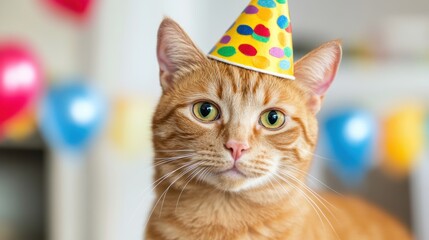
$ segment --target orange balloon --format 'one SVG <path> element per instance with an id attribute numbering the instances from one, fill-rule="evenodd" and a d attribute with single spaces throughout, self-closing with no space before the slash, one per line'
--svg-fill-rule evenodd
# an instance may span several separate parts
<path id="1" fill-rule="evenodd" d="M 399 108 L 386 118 L 382 127 L 383 129 L 383 137 L 382 137 L 384 148 L 384 166 L 391 172 L 402 175 L 408 173 L 419 160 L 424 149 L 424 108 L 417 105 L 411 105 Z"/>
<path id="2" fill-rule="evenodd" d="M 20 113 L 12 119 L 5 124 L 3 133 L 5 138 L 18 141 L 22 140 L 32 135 L 35 131 L 37 127 L 36 116 L 36 115 L 33 109 L 29 109 Z"/>

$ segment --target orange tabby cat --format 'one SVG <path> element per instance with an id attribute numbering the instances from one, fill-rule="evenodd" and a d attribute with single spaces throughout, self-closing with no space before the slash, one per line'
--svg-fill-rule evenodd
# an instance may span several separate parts
<path id="1" fill-rule="evenodd" d="M 288 80 L 244 69 L 208 59 L 193 43 L 183 30 L 173 20 L 165 19 L 159 28 L 158 43 L 158 56 L 163 93 L 153 119 L 153 139 L 155 150 L 155 183 L 156 198 L 146 229 L 146 240 L 172 240 L 285 239 L 297 240 L 328 239 L 360 240 L 365 239 L 404 240 L 412 238 L 408 232 L 393 218 L 364 202 L 354 198 L 325 195 L 321 196 L 309 189 L 304 183 L 310 165 L 317 140 L 318 130 L 316 115 L 320 108 L 323 97 L 334 78 L 340 62 L 342 52 L 339 40 L 329 42 L 310 53 L 295 64 L 295 81 Z"/>

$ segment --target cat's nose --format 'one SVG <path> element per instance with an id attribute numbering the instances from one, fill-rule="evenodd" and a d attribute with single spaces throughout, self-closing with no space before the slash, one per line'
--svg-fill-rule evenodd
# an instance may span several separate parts
<path id="1" fill-rule="evenodd" d="M 246 143 L 241 142 L 233 140 L 229 140 L 225 145 L 226 148 L 230 151 L 234 161 L 237 161 L 242 155 L 245 151 L 249 149 L 249 145 Z"/>

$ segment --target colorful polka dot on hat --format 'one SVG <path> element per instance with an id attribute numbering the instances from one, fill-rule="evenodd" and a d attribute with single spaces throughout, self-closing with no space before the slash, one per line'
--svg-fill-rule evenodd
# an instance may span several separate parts
<path id="1" fill-rule="evenodd" d="M 288 3 L 288 0 L 252 0 L 235 22 L 228 30 L 208 55 L 210 58 L 233 65 L 260 72 L 288 79 L 294 80 L 292 33 Z"/>

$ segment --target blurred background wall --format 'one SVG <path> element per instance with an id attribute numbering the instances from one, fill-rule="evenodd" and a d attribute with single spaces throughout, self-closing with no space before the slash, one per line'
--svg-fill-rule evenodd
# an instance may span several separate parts
<path id="1" fill-rule="evenodd" d="M 167 0 L 153 1 L 127 0 L 95 0 L 87 19 L 79 20 L 56 11 L 43 0 L 0 0 L 0 40 L 16 39 L 27 43 L 40 58 L 46 73 L 46 86 L 77 76 L 82 76 L 107 98 L 108 111 L 105 123 L 93 143 L 84 153 L 68 154 L 47 144 L 38 132 L 20 140 L 4 140 L 0 145 L 0 210 L 0 239 L 29 239 L 18 235 L 23 229 L 39 239 L 112 239 L 142 239 L 144 225 L 152 203 L 151 183 L 152 171 L 151 166 L 150 120 L 160 91 L 155 49 L 157 28 L 164 15 L 177 20 L 200 47 L 207 52 L 246 6 L 247 0 L 226 1 Z M 338 109 L 359 107 L 369 112 L 383 125 L 383 118 L 398 106 L 410 103 L 421 105 L 428 110 L 429 70 L 429 3 L 425 0 L 401 1 L 377 0 L 349 1 L 339 0 L 289 1 L 294 31 L 294 44 L 297 58 L 326 41 L 341 38 L 345 47 L 344 61 L 336 81 L 330 90 L 320 117 L 322 121 Z M 395 177 L 381 170 L 382 155 L 379 148 L 371 161 L 371 169 L 365 180 L 357 187 L 350 187 L 334 176 L 325 158 L 316 158 L 312 174 L 336 190 L 360 195 L 393 213 L 414 230 L 420 240 L 429 239 L 429 230 L 423 226 L 429 221 L 429 208 L 424 204 L 428 196 L 429 158 L 427 152 L 419 156 L 420 164 L 410 172 L 409 176 Z M 45 224 L 33 220 L 26 229 L 20 225 L 19 215 L 24 212 L 24 208 L 5 214 L 13 198 L 35 198 L 29 205 Z M 322 141 L 318 151 L 320 155 L 327 156 L 327 146 Z M 20 161 L 24 153 L 32 155 L 35 159 L 31 161 Z M 26 195 L 20 195 L 19 191 L 26 188 L 39 189 L 35 194 L 25 190 Z M 27 179 L 18 180 L 27 168 L 32 170 Z M 311 182 L 314 188 L 325 189 L 319 183 Z M 19 167 L 10 166 L 10 161 Z"/>

